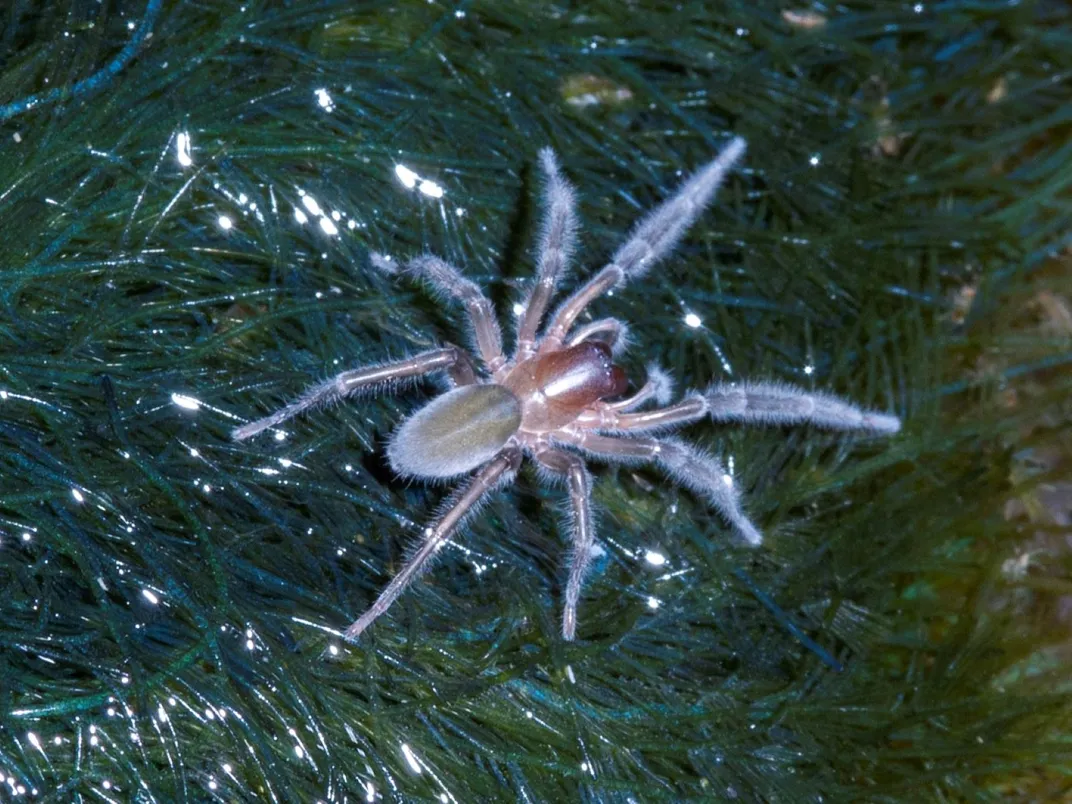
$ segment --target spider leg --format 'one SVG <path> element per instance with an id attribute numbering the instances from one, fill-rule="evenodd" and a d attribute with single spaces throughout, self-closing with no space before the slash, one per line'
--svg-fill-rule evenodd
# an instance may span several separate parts
<path id="1" fill-rule="evenodd" d="M 822 393 L 813 393 L 785 384 L 766 382 L 743 382 L 734 384 L 722 383 L 712 386 L 706 393 L 711 417 L 716 421 L 738 422 L 747 424 L 786 425 L 807 423 L 836 430 L 860 430 L 880 434 L 892 434 L 900 431 L 900 419 L 892 415 L 861 409 L 833 395 Z"/>
<path id="2" fill-rule="evenodd" d="M 594 543 L 594 529 L 591 511 L 591 479 L 582 459 L 564 451 L 552 449 L 538 450 L 535 459 L 544 467 L 556 473 L 565 475 L 568 481 L 571 504 L 570 532 L 573 545 L 568 579 L 566 588 L 562 624 L 562 635 L 565 640 L 572 641 L 575 637 L 578 605 L 583 584 L 591 562 L 591 554 Z"/>
<path id="3" fill-rule="evenodd" d="M 547 337 L 561 341 L 579 315 L 591 301 L 626 280 L 640 277 L 660 259 L 671 253 L 683 235 L 713 198 L 728 172 L 744 153 L 747 144 L 741 137 L 735 137 L 715 158 L 677 188 L 673 195 L 645 216 L 635 227 L 630 237 L 613 256 L 610 263 L 569 298 L 557 311 L 547 331 Z"/>
<path id="4" fill-rule="evenodd" d="M 675 405 L 637 413 L 625 412 L 637 404 L 635 397 L 616 403 L 598 405 L 580 415 L 575 422 L 584 429 L 640 432 L 687 423 L 709 415 L 716 421 L 779 425 L 808 424 L 839 430 L 858 430 L 881 434 L 893 434 L 900 430 L 900 420 L 895 416 L 861 409 L 830 394 L 812 393 L 787 385 L 775 383 L 749 382 L 737 384 L 721 384 L 714 386 L 704 395 L 695 393 Z M 645 393 L 646 385 L 637 396 Z"/>
<path id="5" fill-rule="evenodd" d="M 605 267 L 584 285 L 572 294 L 556 311 L 545 333 L 545 339 L 551 343 L 560 343 L 564 338 L 576 319 L 590 303 L 622 282 L 625 275 L 620 267 L 613 263 Z"/>
<path id="6" fill-rule="evenodd" d="M 628 327 L 620 320 L 613 318 L 604 318 L 590 323 L 574 331 L 567 346 L 574 346 L 594 336 L 602 336 L 598 338 L 609 344 L 614 355 L 620 354 L 628 344 Z"/>
<path id="7" fill-rule="evenodd" d="M 462 524 L 466 517 L 475 512 L 477 506 L 487 493 L 511 478 L 520 464 L 520 452 L 515 449 L 507 449 L 477 471 L 468 484 L 452 497 L 449 506 L 434 524 L 425 528 L 423 541 L 373 603 L 344 633 L 344 639 L 353 643 L 366 628 L 385 612 L 428 567 L 430 561 L 446 543 L 451 533 Z"/>
<path id="8" fill-rule="evenodd" d="M 506 360 L 502 350 L 502 334 L 491 303 L 476 284 L 462 275 L 455 267 L 438 257 L 427 254 L 411 259 L 405 266 L 405 272 L 424 279 L 439 293 L 464 304 L 470 317 L 475 344 L 482 361 L 490 372 L 494 373 L 505 364 Z M 397 273 L 393 263 L 381 255 L 373 253 L 372 262 L 374 266 L 388 273 Z"/>
<path id="9" fill-rule="evenodd" d="M 636 413 L 622 412 L 609 406 L 600 406 L 580 414 L 576 420 L 577 425 L 586 430 L 601 430 L 641 432 L 670 427 L 676 427 L 704 417 L 708 411 L 708 401 L 700 394 L 693 394 L 673 405 Z"/>
<path id="10" fill-rule="evenodd" d="M 761 545 L 762 535 L 745 514 L 740 505 L 739 496 L 732 479 L 726 472 L 718 460 L 695 447 L 674 439 L 656 439 L 651 437 L 617 438 L 600 435 L 591 431 L 582 431 L 572 434 L 562 434 L 557 436 L 592 457 L 618 463 L 653 461 L 660 465 L 676 482 L 703 496 L 750 545 Z"/>
<path id="11" fill-rule="evenodd" d="M 545 214 L 537 261 L 537 283 L 525 303 L 525 307 L 519 322 L 517 334 L 517 360 L 524 360 L 535 352 L 536 333 L 547 306 L 576 246 L 577 221 L 574 189 L 562 175 L 553 151 L 549 147 L 539 151 L 540 162 L 545 178 L 544 200 Z"/>
<path id="12" fill-rule="evenodd" d="M 237 441 L 243 441 L 319 405 L 340 401 L 356 392 L 440 370 L 447 370 L 456 384 L 463 385 L 475 383 L 475 374 L 471 359 L 467 353 L 457 347 L 450 346 L 428 351 L 400 361 L 346 371 L 328 380 L 307 389 L 301 396 L 270 415 L 232 430 L 232 438 Z"/>
<path id="13" fill-rule="evenodd" d="M 655 364 L 648 365 L 648 377 L 645 383 L 637 393 L 630 397 L 611 403 L 602 403 L 607 410 L 618 412 L 626 412 L 641 406 L 652 399 L 663 405 L 668 403 L 673 393 L 673 379 Z"/>

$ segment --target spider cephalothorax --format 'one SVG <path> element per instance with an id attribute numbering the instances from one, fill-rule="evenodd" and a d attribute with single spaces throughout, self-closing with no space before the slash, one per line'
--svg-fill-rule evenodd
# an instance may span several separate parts
<path id="1" fill-rule="evenodd" d="M 530 457 L 548 476 L 565 478 L 571 498 L 569 529 L 573 544 L 562 622 L 563 638 L 574 639 L 578 601 L 595 540 L 589 501 L 591 480 L 583 458 L 615 462 L 655 462 L 679 483 L 702 495 L 749 544 L 758 545 L 763 537 L 742 510 L 733 481 L 714 457 L 684 442 L 649 435 L 703 418 L 749 424 L 812 424 L 831 428 L 889 434 L 900 430 L 898 417 L 862 410 L 829 394 L 811 393 L 782 383 L 752 382 L 717 384 L 669 406 L 671 382 L 658 368 L 650 367 L 648 380 L 634 395 L 622 397 L 629 385 L 623 370 L 612 363 L 612 350 L 624 341 L 624 324 L 614 319 L 599 319 L 574 329 L 577 319 L 592 301 L 619 285 L 643 275 L 659 258 L 666 257 L 713 196 L 728 171 L 746 150 L 739 137 L 643 219 L 605 267 L 559 306 L 541 335 L 537 331 L 576 243 L 575 196 L 549 148 L 539 154 L 546 181 L 544 227 L 538 254 L 537 281 L 518 319 L 516 351 L 507 359 L 493 308 L 478 287 L 441 259 L 427 255 L 409 261 L 406 271 L 431 283 L 442 295 L 465 304 L 483 374 L 467 352 L 449 345 L 397 362 L 347 371 L 315 387 L 274 414 L 236 429 L 232 437 L 241 441 L 315 406 L 433 372 L 446 371 L 455 386 L 405 420 L 390 440 L 387 458 L 401 475 L 425 478 L 452 478 L 471 473 L 443 515 L 423 531 L 422 542 L 368 610 L 345 631 L 346 639 L 355 640 L 417 577 L 486 494 L 513 479 L 523 457 Z M 373 264 L 394 273 L 391 260 L 374 254 Z M 638 410 L 653 400 L 658 407 Z"/>

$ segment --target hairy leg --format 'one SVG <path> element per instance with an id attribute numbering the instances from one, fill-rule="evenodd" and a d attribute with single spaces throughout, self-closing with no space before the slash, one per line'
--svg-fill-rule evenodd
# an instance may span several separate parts
<path id="1" fill-rule="evenodd" d="M 709 415 L 716 421 L 779 425 L 808 424 L 839 430 L 857 430 L 881 434 L 894 434 L 900 429 L 900 421 L 896 416 L 863 410 L 832 395 L 821 393 L 810 393 L 791 386 L 774 383 L 745 382 L 738 384 L 723 384 L 712 387 L 703 395 L 695 393 L 675 405 L 637 413 L 624 412 L 636 405 L 636 397 L 617 403 L 597 405 L 580 415 L 577 424 L 587 429 L 641 432 L 688 423 Z"/>
<path id="2" fill-rule="evenodd" d="M 594 529 L 591 512 L 591 480 L 583 461 L 579 457 L 560 450 L 547 449 L 536 452 L 536 459 L 541 465 L 554 472 L 565 475 L 568 483 L 571 503 L 570 533 L 573 545 L 568 579 L 566 588 L 562 624 L 562 635 L 565 640 L 572 641 L 575 637 L 578 605 L 583 584 L 591 562 L 591 554 L 594 543 Z"/>
<path id="3" fill-rule="evenodd" d="M 766 382 L 743 382 L 734 384 L 722 383 L 711 387 L 705 395 L 710 407 L 710 415 L 716 421 L 738 422 L 750 424 L 786 425 L 806 423 L 838 430 L 860 430 L 880 434 L 892 434 L 898 432 L 901 426 L 899 418 L 895 416 L 861 409 L 830 394 L 809 392 L 786 384 Z"/>
<path id="4" fill-rule="evenodd" d="M 520 454 L 515 448 L 503 452 L 481 468 L 458 494 L 452 498 L 450 506 L 434 524 L 425 528 L 423 541 L 396 576 L 388 584 L 369 608 L 343 634 L 347 641 L 354 642 L 366 628 L 387 610 L 428 567 L 430 561 L 445 544 L 450 535 L 475 508 L 486 494 L 513 476 L 520 463 Z"/>
<path id="5" fill-rule="evenodd" d="M 655 461 L 678 483 L 703 496 L 749 544 L 758 545 L 762 542 L 762 535 L 743 512 L 733 480 L 715 458 L 692 446 L 673 439 L 657 439 L 649 437 L 617 438 L 600 435 L 589 431 L 581 431 L 564 439 L 592 457 L 618 463 Z"/>
<path id="6" fill-rule="evenodd" d="M 232 430 L 232 438 L 237 441 L 245 440 L 306 411 L 324 404 L 340 401 L 350 395 L 402 380 L 441 370 L 447 370 L 456 384 L 463 385 L 476 382 L 472 362 L 467 353 L 456 347 L 450 346 L 425 352 L 397 362 L 365 367 L 344 372 L 331 379 L 307 389 L 300 397 L 268 416 Z"/>
<path id="7" fill-rule="evenodd" d="M 557 311 L 547 331 L 547 338 L 561 341 L 576 319 L 589 303 L 622 282 L 642 276 L 655 263 L 672 252 L 686 231 L 710 202 L 729 171 L 743 154 L 746 147 L 745 141 L 736 136 L 715 158 L 677 188 L 673 195 L 649 213 L 637 224 L 629 238 L 613 256 L 611 262 L 586 284 L 572 295 Z"/>
<path id="8" fill-rule="evenodd" d="M 624 412 L 632 410 L 644 404 L 653 399 L 660 405 L 667 405 L 673 393 L 673 379 L 655 364 L 648 365 L 648 377 L 645 383 L 635 395 L 615 402 L 601 404 L 608 410 L 618 412 Z"/>
<path id="9" fill-rule="evenodd" d="M 609 344 L 614 355 L 620 354 L 628 345 L 628 327 L 620 320 L 613 318 L 604 318 L 592 322 L 575 330 L 567 345 L 574 346 L 595 336 Z"/>
<path id="10" fill-rule="evenodd" d="M 605 267 L 584 285 L 570 296 L 555 313 L 545 333 L 545 341 L 553 345 L 561 343 L 577 318 L 592 301 L 608 292 L 623 281 L 624 274 L 619 266 L 611 264 Z"/>
<path id="11" fill-rule="evenodd" d="M 540 150 L 540 162 L 545 178 L 544 202 L 545 215 L 537 260 L 536 285 L 526 301 L 517 332 L 517 360 L 523 360 L 535 353 L 536 333 L 557 284 L 568 264 L 569 259 L 576 247 L 577 220 L 574 190 L 561 173 L 554 154 L 550 147 Z"/>
<path id="12" fill-rule="evenodd" d="M 504 365 L 506 361 L 502 351 L 502 334 L 491 303 L 476 284 L 462 275 L 456 268 L 440 258 L 432 255 L 422 255 L 411 260 L 404 266 L 404 272 L 426 280 L 440 294 L 463 303 L 468 311 L 473 330 L 473 336 L 478 354 L 489 371 L 493 373 Z M 374 266 L 387 273 L 398 273 L 395 263 L 381 255 L 374 254 L 370 256 Z"/>
<path id="13" fill-rule="evenodd" d="M 584 412 L 576 419 L 576 423 L 584 429 L 640 432 L 678 426 L 705 417 L 708 411 L 708 404 L 704 397 L 698 394 L 692 394 L 676 404 L 637 413 L 621 412 L 610 406 L 599 406 Z"/>
<path id="14" fill-rule="evenodd" d="M 671 253 L 687 230 L 713 198 L 728 172 L 745 152 L 746 144 L 742 138 L 736 136 L 716 157 L 678 187 L 673 195 L 645 216 L 636 226 L 626 243 L 622 245 L 612 258 L 612 263 L 619 266 L 627 279 L 639 278 L 660 259 Z"/>

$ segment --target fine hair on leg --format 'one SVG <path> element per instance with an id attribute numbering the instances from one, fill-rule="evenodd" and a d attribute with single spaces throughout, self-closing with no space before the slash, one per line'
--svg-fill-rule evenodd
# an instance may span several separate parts
<path id="1" fill-rule="evenodd" d="M 505 363 L 502 347 L 502 334 L 491 303 L 476 284 L 462 275 L 456 268 L 437 256 L 426 254 L 409 260 L 401 272 L 426 281 L 440 296 L 461 302 L 465 306 L 470 319 L 476 350 L 485 366 L 493 372 Z M 399 273 L 394 262 L 379 254 L 373 254 L 371 259 L 374 266 L 389 273 Z"/>
<path id="2" fill-rule="evenodd" d="M 576 211 L 575 191 L 562 174 L 553 151 L 548 147 L 540 151 L 539 158 L 545 181 L 544 192 L 544 218 L 537 256 L 536 283 L 525 302 L 517 329 L 517 355 L 521 360 L 534 352 L 537 331 L 547 307 L 576 247 L 578 225 Z"/>
<path id="3" fill-rule="evenodd" d="M 849 402 L 827 393 L 806 391 L 788 384 L 773 382 L 716 383 L 706 393 L 712 419 L 716 421 L 764 425 L 784 425 L 807 424 L 838 430 L 854 430 L 882 434 L 898 433 L 901 425 L 899 418 L 892 415 L 862 409 Z"/>
<path id="4" fill-rule="evenodd" d="M 243 441 L 316 407 L 338 402 L 356 393 L 383 390 L 401 381 L 439 370 L 450 370 L 456 366 L 466 364 L 468 356 L 454 346 L 427 351 L 400 361 L 369 366 L 343 372 L 331 379 L 310 387 L 296 399 L 268 416 L 234 429 L 231 434 L 234 440 Z M 456 381 L 465 377 L 464 373 L 455 376 Z"/>
<path id="5" fill-rule="evenodd" d="M 740 503 L 739 494 L 732 478 L 717 459 L 704 451 L 677 439 L 656 439 L 651 437 L 621 438 L 600 435 L 591 431 L 581 431 L 570 438 L 569 443 L 579 448 L 585 455 L 615 463 L 655 462 L 669 474 L 674 481 L 704 497 L 735 530 L 751 545 L 762 544 L 762 535 L 744 512 Z"/>
<path id="6" fill-rule="evenodd" d="M 651 266 L 674 250 L 683 235 L 710 202 L 730 170 L 745 152 L 746 144 L 742 138 L 736 136 L 716 157 L 679 186 L 670 197 L 645 216 L 636 226 L 628 239 L 613 256 L 611 262 L 619 267 L 627 279 L 634 279 L 643 275 Z"/>
<path id="7" fill-rule="evenodd" d="M 547 336 L 553 340 L 562 340 L 577 318 L 590 303 L 622 282 L 642 276 L 652 265 L 672 252 L 686 231 L 711 201 L 730 170 L 745 152 L 746 144 L 742 138 L 736 136 L 715 158 L 679 186 L 670 197 L 640 220 L 626 242 L 617 250 L 608 264 L 587 283 L 571 295 L 556 312 L 547 331 Z"/>
<path id="8" fill-rule="evenodd" d="M 423 572 L 430 568 L 430 563 L 446 543 L 451 533 L 463 525 L 465 519 L 476 512 L 478 506 L 486 494 L 511 479 L 516 473 L 520 460 L 520 453 L 514 448 L 501 453 L 476 472 L 468 483 L 449 499 L 448 506 L 434 524 L 424 528 L 422 541 L 406 562 L 373 603 L 344 633 L 344 639 L 350 642 L 356 641 L 360 634 L 389 608 Z"/>
<path id="9" fill-rule="evenodd" d="M 560 450 L 544 449 L 536 452 L 537 461 L 552 472 L 566 477 L 570 499 L 569 529 L 572 545 L 569 567 L 569 574 L 565 591 L 561 632 L 564 639 L 568 641 L 575 640 L 578 605 L 586 576 L 590 567 L 595 538 L 595 532 L 591 508 L 591 477 L 582 459 L 577 456 Z"/>

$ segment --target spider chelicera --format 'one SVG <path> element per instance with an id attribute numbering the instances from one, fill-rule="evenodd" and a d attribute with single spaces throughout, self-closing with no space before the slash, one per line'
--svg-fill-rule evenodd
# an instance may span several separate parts
<path id="1" fill-rule="evenodd" d="M 545 218 L 537 258 L 537 280 L 518 317 L 515 354 L 507 358 L 493 307 L 479 287 L 437 256 L 423 255 L 408 262 L 406 272 L 429 283 L 442 296 L 465 304 L 482 373 L 466 351 L 449 345 L 396 362 L 350 370 L 312 388 L 276 413 L 233 430 L 235 440 L 244 440 L 316 406 L 362 393 L 383 391 L 403 381 L 434 372 L 446 372 L 454 386 L 406 419 L 391 437 L 387 453 L 392 469 L 406 477 L 449 479 L 473 473 L 453 494 L 439 518 L 424 529 L 419 546 L 375 601 L 344 633 L 352 642 L 403 593 L 489 493 L 513 480 L 524 456 L 533 460 L 546 480 L 566 480 L 571 503 L 568 525 L 572 547 L 561 628 L 565 640 L 575 639 L 578 604 L 595 541 L 591 507 L 591 479 L 584 458 L 617 463 L 654 462 L 679 483 L 706 499 L 748 544 L 759 545 L 763 537 L 742 510 L 735 484 L 715 457 L 680 440 L 651 436 L 705 417 L 721 422 L 766 425 L 810 424 L 828 428 L 893 434 L 901 427 L 897 416 L 863 410 L 834 396 L 770 382 L 719 383 L 670 405 L 671 381 L 661 370 L 651 366 L 646 383 L 633 395 L 623 397 L 629 383 L 623 370 L 612 362 L 612 354 L 625 346 L 625 325 L 610 317 L 575 327 L 578 318 L 594 300 L 626 282 L 640 277 L 660 259 L 667 256 L 713 197 L 724 177 L 745 151 L 745 141 L 735 137 L 718 156 L 679 186 L 674 194 L 643 218 L 608 264 L 562 303 L 539 336 L 538 329 L 575 248 L 577 225 L 574 193 L 550 149 L 541 150 L 540 163 L 545 179 Z M 373 264 L 394 273 L 390 259 L 374 254 Z M 658 407 L 639 410 L 653 400 Z"/>

